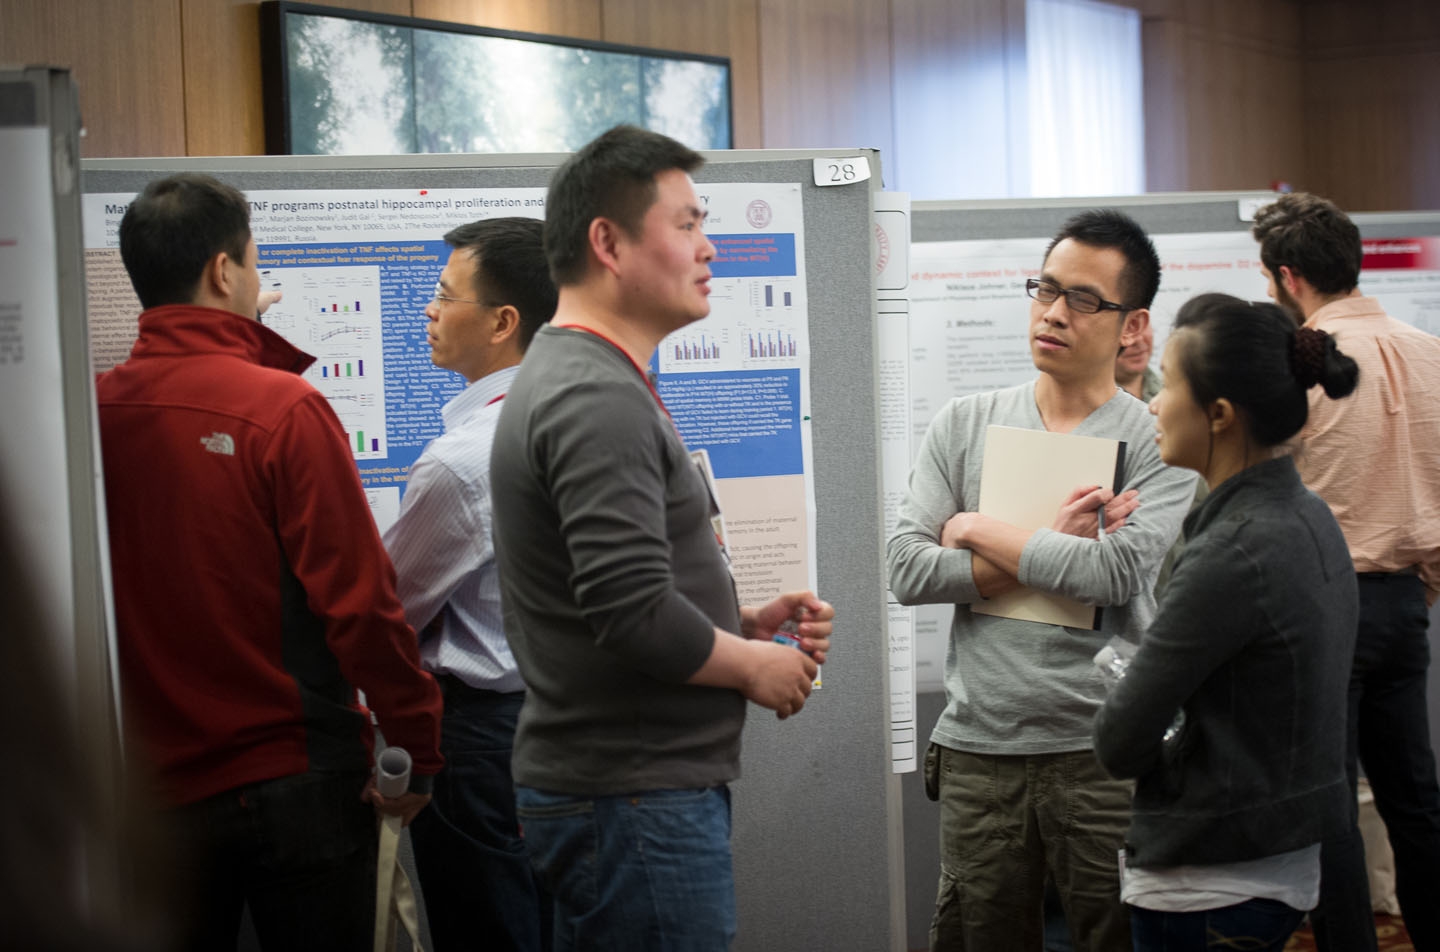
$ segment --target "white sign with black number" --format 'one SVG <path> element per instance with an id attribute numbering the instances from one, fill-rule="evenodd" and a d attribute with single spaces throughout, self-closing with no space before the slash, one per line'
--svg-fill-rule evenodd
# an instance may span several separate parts
<path id="1" fill-rule="evenodd" d="M 870 178 L 871 172 L 866 156 L 852 156 L 833 158 L 816 158 L 813 163 L 815 185 L 820 187 L 850 185 L 866 181 Z"/>

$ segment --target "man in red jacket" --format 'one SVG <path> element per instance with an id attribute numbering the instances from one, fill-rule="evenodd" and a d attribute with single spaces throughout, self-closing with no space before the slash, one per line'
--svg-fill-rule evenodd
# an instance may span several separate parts
<path id="1" fill-rule="evenodd" d="M 374 935 L 376 809 L 410 819 L 429 801 L 429 782 L 442 765 L 438 744 L 442 700 L 433 679 L 420 668 L 416 643 L 395 593 L 394 574 L 370 515 L 342 427 L 324 398 L 299 375 L 314 360 L 256 321 L 259 282 L 246 198 L 207 176 L 183 174 L 151 183 L 127 210 L 120 227 L 121 255 L 144 310 L 132 356 L 97 382 L 123 698 L 127 717 L 181 847 L 180 880 L 189 891 L 184 928 L 187 949 L 234 948 L 242 909 L 248 903 L 260 940 L 268 948 L 369 949 Z M 357 687 L 377 716 L 388 743 L 407 748 L 415 761 L 410 792 L 386 801 L 368 784 L 373 742 L 367 711 L 358 704 Z"/>

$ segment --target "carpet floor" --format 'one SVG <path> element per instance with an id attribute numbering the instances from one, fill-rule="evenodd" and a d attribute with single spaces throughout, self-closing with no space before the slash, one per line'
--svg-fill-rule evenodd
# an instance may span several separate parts
<path id="1" fill-rule="evenodd" d="M 1405 929 L 1402 917 L 1376 914 L 1376 930 L 1379 952 L 1414 952 L 1414 947 Z M 1285 947 L 1285 952 L 1314 952 L 1316 945 L 1308 924 L 1304 924 L 1295 933 Z"/>

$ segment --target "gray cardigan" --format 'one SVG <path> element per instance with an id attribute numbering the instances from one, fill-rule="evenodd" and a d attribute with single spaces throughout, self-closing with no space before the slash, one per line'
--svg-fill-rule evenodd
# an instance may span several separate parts
<path id="1" fill-rule="evenodd" d="M 711 527 L 709 491 L 670 421 L 627 356 L 610 343 L 584 332 L 547 327 L 540 329 L 502 406 L 491 462 L 496 555 L 500 573 L 505 632 L 528 690 L 514 744 L 513 774 L 517 783 L 557 793 L 588 796 L 712 786 L 736 779 L 746 701 L 738 691 L 683 683 L 710 657 L 716 627 L 738 633 L 741 624 L 733 583 Z"/>
<path id="2" fill-rule="evenodd" d="M 1127 862 L 1138 867 L 1221 864 L 1261 858 L 1305 847 L 1343 830 L 1351 809 L 1344 765 L 1347 690 L 1358 617 L 1356 578 L 1345 541 L 1327 504 L 1304 487 L 1289 456 L 1254 465 L 1222 483 L 1185 521 L 1187 541 L 1153 623 L 1130 666 L 1095 719 L 1094 736 L 1096 755 L 1113 776 L 1137 778 L 1131 825 L 1126 841 Z M 1182 704 L 1187 719 L 1179 735 L 1167 743 L 1161 737 Z"/>

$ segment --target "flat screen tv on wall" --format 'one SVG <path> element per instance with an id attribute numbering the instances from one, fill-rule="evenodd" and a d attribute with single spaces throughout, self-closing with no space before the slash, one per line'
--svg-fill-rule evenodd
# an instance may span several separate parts
<path id="1" fill-rule="evenodd" d="M 261 4 L 267 152 L 271 154 L 373 154 L 573 151 L 613 125 L 626 122 L 661 132 L 697 149 L 725 149 L 733 147 L 729 59 L 353 11 L 275 0 Z"/>

